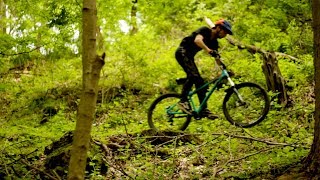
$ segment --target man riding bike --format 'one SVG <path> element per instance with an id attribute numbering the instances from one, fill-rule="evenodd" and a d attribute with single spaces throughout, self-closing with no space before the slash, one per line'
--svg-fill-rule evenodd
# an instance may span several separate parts
<path id="1" fill-rule="evenodd" d="M 191 114 L 191 108 L 187 98 L 187 96 L 194 83 L 196 88 L 200 88 L 204 83 L 204 81 L 200 74 L 198 69 L 194 61 L 194 56 L 202 49 L 212 56 L 218 55 L 218 39 L 224 38 L 228 34 L 232 35 L 232 25 L 227 21 L 223 19 L 217 21 L 209 28 L 205 26 L 201 27 L 188 36 L 183 39 L 175 53 L 176 59 L 187 75 L 187 80 L 184 85 L 182 91 L 181 95 L 181 99 L 178 105 L 180 109 L 186 113 Z M 206 117 L 210 119 L 215 119 L 219 117 L 207 109 L 206 103 L 204 109 L 201 113 L 201 116 Z M 201 103 L 204 99 L 207 91 L 206 87 L 197 93 L 199 101 Z M 217 63 L 220 65 L 221 63 L 219 58 L 216 58 Z"/>

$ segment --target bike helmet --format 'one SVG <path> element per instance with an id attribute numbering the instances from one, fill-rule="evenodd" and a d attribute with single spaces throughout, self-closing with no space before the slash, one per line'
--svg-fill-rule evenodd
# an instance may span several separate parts
<path id="1" fill-rule="evenodd" d="M 216 26 L 219 25 L 223 27 L 227 32 L 228 34 L 232 35 L 233 34 L 232 29 L 232 28 L 231 24 L 227 21 L 223 19 L 216 21 L 215 24 Z"/>

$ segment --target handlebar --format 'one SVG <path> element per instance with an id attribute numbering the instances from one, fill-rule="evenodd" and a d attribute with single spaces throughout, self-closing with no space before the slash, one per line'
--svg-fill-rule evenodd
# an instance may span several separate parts
<path id="1" fill-rule="evenodd" d="M 215 58 L 217 63 L 218 63 L 219 67 L 220 65 L 222 69 L 226 69 L 226 65 L 222 62 L 220 54 L 215 50 L 214 50 L 208 54 L 212 55 L 211 56 Z"/>

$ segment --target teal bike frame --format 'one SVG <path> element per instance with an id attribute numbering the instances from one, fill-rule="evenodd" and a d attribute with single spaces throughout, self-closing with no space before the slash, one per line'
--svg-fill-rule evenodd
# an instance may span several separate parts
<path id="1" fill-rule="evenodd" d="M 206 83 L 201 87 L 193 91 L 190 91 L 188 95 L 189 102 L 191 103 L 192 108 L 196 114 L 198 114 L 203 110 L 204 106 L 207 102 L 210 97 L 217 88 L 219 84 L 220 84 L 222 80 L 227 79 L 231 85 L 232 86 L 234 86 L 234 82 L 231 80 L 229 75 L 226 69 L 224 69 L 223 68 L 222 73 L 217 80 L 212 80 Z M 207 87 L 214 82 L 214 86 L 209 90 L 204 99 L 201 103 L 198 108 L 196 106 L 193 99 L 192 100 L 192 96 L 201 90 Z"/>
<path id="2" fill-rule="evenodd" d="M 230 84 L 238 95 L 240 99 L 241 100 L 242 100 L 241 96 L 240 96 L 235 88 L 234 89 L 235 84 L 231 79 L 227 70 L 223 68 L 222 73 L 219 77 L 212 80 L 206 83 L 202 86 L 199 88 L 189 92 L 188 96 L 188 100 L 190 103 L 192 107 L 193 111 L 193 115 L 199 115 L 202 110 L 203 110 L 204 106 L 207 102 L 210 97 L 213 93 L 218 87 L 218 85 L 223 81 L 221 80 L 227 79 Z M 204 99 L 199 106 L 198 108 L 192 98 L 193 96 L 194 95 L 201 90 L 207 87 L 214 82 L 214 86 L 209 90 Z M 171 106 L 166 109 L 167 113 L 169 116 L 180 115 L 186 115 L 186 113 L 182 112 L 173 111 L 173 108 L 177 106 L 177 103 Z M 184 117 L 186 116 L 182 116 L 180 117 Z"/>

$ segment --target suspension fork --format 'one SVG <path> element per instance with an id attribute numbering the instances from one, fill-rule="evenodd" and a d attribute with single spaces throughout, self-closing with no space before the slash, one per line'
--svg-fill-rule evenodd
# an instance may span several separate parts
<path id="1" fill-rule="evenodd" d="M 234 91 L 241 102 L 241 103 L 245 103 L 241 95 L 235 87 L 235 83 L 232 81 L 230 77 L 227 78 L 227 79 L 231 86 L 233 90 Z"/>

